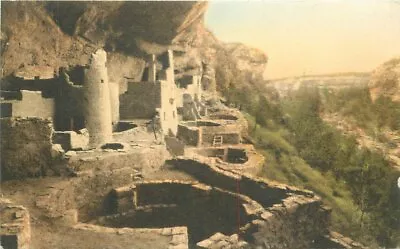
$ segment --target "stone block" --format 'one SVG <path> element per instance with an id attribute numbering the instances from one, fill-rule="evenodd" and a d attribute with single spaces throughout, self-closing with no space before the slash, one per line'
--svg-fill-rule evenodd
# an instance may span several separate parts
<path id="1" fill-rule="evenodd" d="M 61 145 L 59 144 L 53 144 L 51 150 L 51 154 L 52 158 L 59 158 L 63 156 L 65 152 Z"/>

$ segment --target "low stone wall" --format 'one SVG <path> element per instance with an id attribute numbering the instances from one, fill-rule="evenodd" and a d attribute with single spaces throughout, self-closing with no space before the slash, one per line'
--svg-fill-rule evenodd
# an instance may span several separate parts
<path id="1" fill-rule="evenodd" d="M 211 129 L 205 128 L 207 129 L 202 128 L 201 131 L 202 135 L 202 139 L 201 144 L 204 146 L 208 146 L 213 145 L 213 141 L 215 136 L 222 136 L 223 142 L 223 144 L 239 144 L 241 140 L 241 137 L 239 132 L 225 133 L 227 132 L 221 131 L 216 131 L 213 129 L 209 130 Z"/>
<path id="2" fill-rule="evenodd" d="M 194 156 L 192 159 L 181 157 L 169 161 L 170 164 L 175 166 L 176 168 L 194 176 L 200 181 L 208 185 L 215 186 L 229 191 L 241 193 L 266 206 L 272 206 L 273 204 L 278 203 L 285 198 L 291 193 L 306 195 L 311 197 L 315 195 L 311 191 L 301 190 L 287 185 L 270 182 L 262 178 L 255 177 L 249 174 L 243 173 L 235 173 L 221 168 L 215 165 L 215 161 L 212 159 L 199 156 Z"/>
<path id="3" fill-rule="evenodd" d="M 228 125 L 233 124 L 237 126 L 237 130 L 240 131 L 241 136 L 243 137 L 247 136 L 248 132 L 248 125 L 247 121 L 243 115 L 238 109 L 230 108 L 226 107 L 226 108 L 220 110 L 209 114 L 208 118 L 215 121 L 217 120 L 221 123 L 225 125 Z"/>
<path id="4" fill-rule="evenodd" d="M 74 183 L 75 187 L 75 200 L 79 215 L 79 221 L 85 221 L 98 216 L 107 214 L 112 209 L 109 194 L 111 190 L 117 186 L 122 186 L 128 184 L 144 175 L 157 170 L 164 164 L 165 159 L 169 156 L 164 146 L 154 146 L 154 148 L 147 148 L 139 149 L 123 152 L 104 152 L 101 156 L 91 153 L 95 155 L 80 156 L 78 155 L 70 159 L 67 166 L 79 176 L 78 180 Z"/>
<path id="5" fill-rule="evenodd" d="M 178 169 L 187 173 L 195 177 L 200 181 L 208 185 L 214 186 L 231 191 L 236 192 L 239 185 L 240 175 L 232 173 L 211 165 L 209 164 L 213 164 L 214 160 L 210 158 L 207 162 L 200 162 L 194 159 L 199 157 L 195 157 L 192 159 L 188 159 L 184 157 L 180 157 L 167 162 L 173 165 Z"/>
<path id="6" fill-rule="evenodd" d="M 97 219 L 100 224 L 113 227 L 159 227 L 183 225 L 188 225 L 190 242 L 194 245 L 198 242 L 210 236 L 216 232 L 221 231 L 230 234 L 237 232 L 240 226 L 248 223 L 252 214 L 249 210 L 261 210 L 261 206 L 247 197 L 216 188 L 194 182 L 186 181 L 167 180 L 163 181 L 150 181 L 140 182 L 113 190 L 111 194 L 114 196 L 115 210 L 117 214 Z"/>
<path id="7" fill-rule="evenodd" d="M 188 232 L 186 227 L 179 227 L 154 228 L 112 228 L 88 224 L 80 223 L 76 225 L 75 224 L 74 228 L 82 231 L 88 231 L 105 234 L 116 234 L 115 239 L 119 239 L 123 235 L 128 235 L 134 238 L 141 238 L 141 243 L 146 242 L 150 244 L 152 249 L 154 248 L 159 249 L 188 249 Z M 137 241 L 132 239 L 131 244 L 135 248 Z M 148 238 L 146 240 L 140 237 Z M 157 243 L 154 243 L 154 240 L 157 240 Z"/>
<path id="8" fill-rule="evenodd" d="M 0 243 L 2 248 L 9 249 L 29 249 L 30 247 L 31 236 L 30 219 L 29 212 L 25 207 L 11 203 L 12 202 L 6 199 L 0 198 L 0 215 L 1 219 L 0 234 Z"/>
<path id="9" fill-rule="evenodd" d="M 191 155 L 196 155 L 201 156 L 207 158 L 211 157 L 215 158 L 215 165 L 223 169 L 230 171 L 234 171 L 238 173 L 246 172 L 256 176 L 264 163 L 264 157 L 256 151 L 253 145 L 247 144 L 240 144 L 238 145 L 223 146 L 215 147 L 213 146 L 196 148 L 192 147 L 186 149 L 185 155 L 188 157 Z M 234 156 L 239 156 L 239 160 L 237 157 Z"/>
<path id="10" fill-rule="evenodd" d="M 251 248 L 249 244 L 246 241 L 240 240 L 238 235 L 236 234 L 229 236 L 223 234 L 218 232 L 209 238 L 200 242 L 199 241 L 196 245 L 196 249 L 203 249 L 224 248 L 232 248 L 245 249 L 249 249 Z"/>
<path id="11" fill-rule="evenodd" d="M 170 153 L 175 156 L 183 156 L 184 154 L 185 146 L 183 142 L 174 137 L 165 137 L 165 140 L 167 148 Z"/>
<path id="12" fill-rule="evenodd" d="M 327 233 L 329 210 L 325 209 L 321 206 L 321 200 L 317 197 L 306 197 L 297 195 L 293 195 L 283 200 L 283 203 L 275 205 L 266 209 L 259 217 L 248 224 L 242 230 L 242 237 L 251 243 L 255 247 L 268 245 L 268 248 L 280 249 L 285 248 L 297 249 L 306 248 L 312 248 L 313 240 L 320 236 Z"/>
<path id="13" fill-rule="evenodd" d="M 213 147 L 209 147 L 207 148 L 200 148 L 195 151 L 197 153 L 202 156 L 207 157 L 215 157 L 222 158 L 222 159 L 226 157 L 227 148 L 223 147 L 219 147 L 215 148 Z"/>
<path id="14" fill-rule="evenodd" d="M 150 182 L 136 183 L 135 194 L 136 192 L 136 206 L 154 205 L 161 204 L 179 204 L 183 202 L 191 200 L 192 198 L 196 198 L 195 192 L 192 186 L 192 182 L 172 181 L 156 181 L 154 182 Z"/>
<path id="15" fill-rule="evenodd" d="M 87 130 L 83 129 L 78 133 L 74 131 L 55 131 L 53 134 L 52 142 L 55 144 L 60 144 L 62 148 L 66 151 L 70 150 L 71 149 L 75 150 L 80 149 L 87 149 L 89 141 L 89 135 Z"/>
<path id="16" fill-rule="evenodd" d="M 51 155 L 52 143 L 52 134 L 53 132 L 51 120 L 36 118 L 3 118 L 1 121 L 1 165 L 2 179 L 17 179 L 27 177 L 34 177 L 46 175 L 51 168 L 53 163 L 53 160 Z"/>
<path id="17" fill-rule="evenodd" d="M 220 123 L 212 121 L 189 121 L 189 122 L 178 124 L 178 130 L 177 137 L 183 141 L 188 145 L 197 146 L 208 146 L 213 145 L 214 137 L 217 136 L 222 136 L 223 140 L 223 144 L 238 144 L 241 142 L 240 127 L 234 124 L 226 124 L 223 122 Z M 199 123 L 199 126 L 195 125 Z"/>
<path id="18" fill-rule="evenodd" d="M 316 239 L 314 244 L 315 244 L 314 248 L 326 248 L 345 249 L 367 249 L 369 248 L 359 243 L 354 241 L 351 239 L 340 234 L 336 232 L 330 231 L 329 234 L 323 236 L 323 237 Z"/>
<path id="19" fill-rule="evenodd" d="M 218 135 L 223 137 L 223 144 L 239 144 L 241 136 L 240 135 L 240 128 L 236 122 L 236 121 L 229 122 L 223 121 L 219 121 L 220 126 L 213 126 L 201 127 L 202 133 L 202 144 L 205 145 L 212 145 L 214 136 Z"/>
<path id="20" fill-rule="evenodd" d="M 281 198 L 273 204 L 267 202 L 260 206 L 271 193 L 278 194 L 283 188 L 279 186 L 270 186 L 266 188 L 266 183 L 243 175 L 242 183 L 250 188 L 244 192 L 233 192 L 195 182 L 185 181 L 151 181 L 139 182 L 113 190 L 115 209 L 116 215 L 102 217 L 97 221 L 103 225 L 115 227 L 162 227 L 166 225 L 187 225 L 189 229 L 189 239 L 193 246 L 197 243 L 197 248 L 213 248 L 218 245 L 238 244 L 241 240 L 244 247 L 250 243 L 252 248 L 268 245 L 268 248 L 291 248 L 295 249 L 310 248 L 316 238 L 328 234 L 328 221 L 330 210 L 323 206 L 320 198 L 313 195 L 310 192 L 287 188 L 285 197 L 277 196 L 273 198 Z M 219 239 L 214 239 L 215 232 L 222 232 L 229 235 Z M 247 191 L 257 191 L 253 198 L 248 196 Z M 237 237 L 234 241 L 230 241 L 229 236 L 234 236 L 235 232 Z M 263 186 L 256 189 L 251 189 L 255 186 Z M 215 221 L 213 215 L 220 217 Z M 253 185 L 249 184 L 250 181 L 254 181 Z M 270 189 L 275 188 L 276 193 Z M 259 203 L 256 199 L 261 199 Z"/>
<path id="21" fill-rule="evenodd" d="M 200 129 L 199 129 L 196 127 L 191 127 L 180 124 L 179 123 L 178 128 L 177 137 L 181 140 L 185 142 L 185 144 L 193 146 L 197 146 L 200 145 L 201 141 L 201 134 Z"/>
<path id="22" fill-rule="evenodd" d="M 203 192 L 211 189 L 208 187 L 196 188 L 196 183 L 189 181 L 166 180 L 164 181 L 151 181 L 137 182 L 133 184 L 115 189 L 110 193 L 113 199 L 114 210 L 117 212 L 123 212 L 135 209 L 140 206 L 153 205 L 163 205 L 178 204 L 189 201 L 194 198 L 198 198 L 208 193 Z"/>
<path id="23" fill-rule="evenodd" d="M 208 147 L 206 148 L 202 148 L 197 150 L 196 152 L 201 155 L 207 157 L 213 157 L 221 159 L 224 162 L 232 164 L 243 165 L 248 161 L 247 152 L 245 148 L 233 147 Z"/>
<path id="24" fill-rule="evenodd" d="M 69 169 L 79 175 L 89 172 L 107 171 L 125 168 L 126 167 L 135 169 L 145 174 L 153 172 L 159 169 L 163 165 L 165 160 L 170 157 L 164 145 L 152 145 L 152 146 L 140 148 L 125 148 L 121 151 L 110 150 L 88 151 L 78 152 L 73 156 L 69 158 L 67 165 Z"/>

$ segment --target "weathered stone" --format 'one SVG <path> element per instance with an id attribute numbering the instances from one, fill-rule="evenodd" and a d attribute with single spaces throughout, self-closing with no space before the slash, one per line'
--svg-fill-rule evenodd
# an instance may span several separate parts
<path id="1" fill-rule="evenodd" d="M 237 248 L 242 249 L 246 248 L 250 248 L 248 243 L 245 241 L 239 241 L 237 245 Z"/>
<path id="2" fill-rule="evenodd" d="M 180 234 L 184 233 L 182 234 L 187 234 L 187 228 L 185 227 L 173 227 L 172 230 L 172 234 Z"/>
<path id="3" fill-rule="evenodd" d="M 70 209 L 69 211 L 68 209 L 60 219 L 59 222 L 60 222 L 64 225 L 71 226 L 71 225 L 75 225 L 78 221 L 78 213 L 76 209 Z"/>
<path id="4" fill-rule="evenodd" d="M 205 240 L 204 240 L 200 242 L 199 242 L 196 244 L 198 249 L 207 249 L 211 247 L 212 244 L 213 246 L 214 241 L 210 240 L 211 239 L 207 239 Z"/>
<path id="5" fill-rule="evenodd" d="M 234 234 L 229 237 L 229 241 L 232 243 L 237 243 L 239 239 L 238 235 L 236 234 Z"/>
<path id="6" fill-rule="evenodd" d="M 66 151 L 65 156 L 70 158 L 73 157 L 74 157 L 78 154 L 74 151 L 71 151 L 71 150 L 67 152 Z"/>
<path id="7" fill-rule="evenodd" d="M 2 241 L 2 244 L 5 248 L 8 246 L 13 247 L 11 246 L 17 245 L 18 249 L 29 249 L 31 240 L 31 232 L 30 217 L 28 211 L 25 207 L 18 205 L 12 204 L 10 200 L 2 198 L 0 198 L 0 223 L 1 221 L 0 230 L 0 236 L 7 236 L 11 241 L 6 242 L 10 244 L 3 244 L 6 241 Z"/>
<path id="8" fill-rule="evenodd" d="M 178 235 L 173 235 L 171 242 L 171 244 L 176 245 L 183 243 L 187 244 L 188 242 L 188 240 L 187 235 L 183 234 L 176 234 Z"/>
<path id="9" fill-rule="evenodd" d="M 262 212 L 261 217 L 265 220 L 267 220 L 273 216 L 274 215 L 270 212 L 267 211 L 263 213 Z"/>
<path id="10" fill-rule="evenodd" d="M 226 248 L 231 244 L 227 241 L 225 240 L 221 240 L 217 242 L 216 241 L 215 246 L 214 244 L 211 248 L 215 249 Z"/>
<path id="11" fill-rule="evenodd" d="M 172 228 L 163 228 L 162 231 L 162 235 L 171 235 L 172 233 Z"/>
<path id="12" fill-rule="evenodd" d="M 52 145 L 51 154 L 52 158 L 58 158 L 62 156 L 65 152 L 61 146 L 60 144 L 54 144 Z"/>
<path id="13" fill-rule="evenodd" d="M 209 238 L 210 240 L 214 241 L 218 241 L 225 238 L 227 236 L 219 232 L 218 232 L 216 233 Z"/>
<path id="14" fill-rule="evenodd" d="M 168 249 L 188 249 L 188 245 L 186 244 L 179 244 L 177 245 L 170 245 L 169 244 Z"/>

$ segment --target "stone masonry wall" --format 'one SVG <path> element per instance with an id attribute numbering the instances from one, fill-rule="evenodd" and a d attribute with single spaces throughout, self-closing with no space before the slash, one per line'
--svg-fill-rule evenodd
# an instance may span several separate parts
<path id="1" fill-rule="evenodd" d="M 120 96 L 120 117 L 122 120 L 127 119 L 150 119 L 154 117 L 155 113 L 155 109 L 161 107 L 161 87 L 160 82 L 128 82 L 128 90 Z"/>
<path id="2" fill-rule="evenodd" d="M 226 170 L 215 165 L 215 159 L 204 157 L 197 155 L 192 158 L 182 157 L 178 157 L 169 161 L 173 165 L 178 169 L 188 173 L 206 184 L 242 194 L 250 197 L 264 206 L 271 206 L 276 203 L 278 203 L 290 194 L 298 194 L 311 197 L 315 195 L 310 191 L 298 189 L 294 187 L 269 181 L 265 179 L 253 176 L 247 173 L 236 173 Z"/>
<path id="3" fill-rule="evenodd" d="M 263 205 L 241 192 L 232 192 L 191 181 L 163 180 L 165 181 L 144 181 L 118 188 L 113 190 L 115 215 L 103 217 L 98 221 L 105 226 L 151 227 L 162 227 L 168 225 L 185 225 L 189 227 L 191 242 L 196 243 L 202 241 L 202 248 L 216 248 L 211 245 L 227 243 L 222 241 L 216 242 L 211 235 L 218 231 L 230 236 L 237 232 L 239 239 L 243 239 L 251 244 L 253 248 L 272 248 L 276 249 L 291 248 L 310 248 L 314 240 L 329 233 L 327 229 L 330 210 L 323 206 L 320 198 L 306 191 L 302 192 L 296 189 L 289 190 L 290 193 L 278 200 L 272 205 Z M 212 217 L 203 209 L 208 209 L 221 217 L 219 221 L 213 222 Z M 264 188 L 256 190 L 260 196 L 268 196 L 271 190 Z M 262 185 L 255 179 L 254 185 Z M 226 216 L 222 217 L 220 212 L 225 212 Z M 198 230 L 197 226 L 201 226 L 204 230 Z M 230 213 L 233 209 L 237 214 Z M 246 181 L 253 181 L 249 177 Z"/>
<path id="4" fill-rule="evenodd" d="M 55 98 L 55 103 L 56 113 L 54 123 L 55 130 L 66 131 L 73 129 L 81 129 L 85 127 L 82 123 L 82 127 L 71 127 L 71 119 L 82 118 L 84 117 L 84 103 L 85 105 L 83 86 L 81 85 L 76 85 L 70 80 L 68 75 L 64 72 L 61 72 L 62 77 L 60 79 L 58 83 L 58 89 L 57 94 Z"/>
<path id="5" fill-rule="evenodd" d="M 41 91 L 33 91 L 21 90 L 22 100 L 7 101 L 7 103 L 11 105 L 11 112 L 9 117 L 20 117 L 24 118 L 26 117 L 49 118 L 53 118 L 55 111 L 55 104 L 53 99 L 47 98 L 43 98 Z M 6 104 L 5 102 L 1 105 Z"/>
<path id="6" fill-rule="evenodd" d="M 257 247 L 266 248 L 282 249 L 287 248 L 299 249 L 304 248 L 312 248 L 311 245 L 318 236 L 329 233 L 327 229 L 328 225 L 329 211 L 323 208 L 320 198 L 316 197 L 308 198 L 294 195 L 283 200 L 283 204 L 277 204 L 268 208 L 262 213 L 258 219 L 254 220 L 243 229 L 243 236 L 249 241 Z"/>
<path id="7" fill-rule="evenodd" d="M 241 140 L 241 137 L 239 132 L 229 133 L 220 133 L 210 132 L 206 129 L 201 128 L 202 132 L 202 145 L 207 146 L 212 145 L 214 140 L 214 137 L 217 136 L 222 136 L 223 142 L 223 144 L 239 144 Z"/>
<path id="8" fill-rule="evenodd" d="M 201 138 L 200 129 L 199 129 L 195 127 L 190 127 L 183 125 L 178 125 L 178 129 L 177 136 L 180 140 L 184 141 L 187 145 L 197 146 L 200 144 L 201 140 Z"/>
<path id="9" fill-rule="evenodd" d="M 243 196 L 195 182 L 171 180 L 166 180 L 162 181 L 151 181 L 137 182 L 131 185 L 115 189 L 112 193 L 115 199 L 115 215 L 100 218 L 99 222 L 104 225 L 109 226 L 124 227 L 164 227 L 180 225 L 187 225 L 190 232 L 190 241 L 193 245 L 199 241 L 210 236 L 216 232 L 221 231 L 230 234 L 238 231 L 238 227 L 248 222 L 250 218 L 246 213 L 246 206 L 252 206 L 253 202 L 249 199 Z"/>
<path id="10" fill-rule="evenodd" d="M 20 205 L 16 205 L 12 203 L 6 199 L 0 198 L 0 215 L 1 219 L 0 234 L 0 241 L 2 248 L 9 249 L 29 249 L 30 247 L 31 236 L 30 217 L 28 210 L 24 207 Z"/>
<path id="11" fill-rule="evenodd" d="M 51 149 L 52 145 L 51 140 L 53 131 L 51 121 L 46 119 L 32 118 L 18 119 L 20 118 L 5 118 L 1 120 L 1 179 L 16 179 L 20 178 L 45 175 L 52 165 Z"/>
<path id="12" fill-rule="evenodd" d="M 107 196 L 113 188 L 131 183 L 138 175 L 146 175 L 159 169 L 164 163 L 165 159 L 169 156 L 164 146 L 155 146 L 152 148 L 146 148 L 124 152 L 105 152 L 102 156 L 94 155 L 90 155 L 83 157 L 71 158 L 68 163 L 68 167 L 79 176 L 79 181 L 74 182 L 75 200 L 79 215 L 79 220 L 87 220 L 94 217 L 105 214 L 104 212 L 110 208 L 110 200 Z"/>
<path id="13" fill-rule="evenodd" d="M 171 137 L 167 136 L 165 138 L 166 145 L 168 150 L 171 154 L 172 155 L 178 156 L 182 156 L 184 155 L 185 145 L 184 143 L 175 137 Z"/>

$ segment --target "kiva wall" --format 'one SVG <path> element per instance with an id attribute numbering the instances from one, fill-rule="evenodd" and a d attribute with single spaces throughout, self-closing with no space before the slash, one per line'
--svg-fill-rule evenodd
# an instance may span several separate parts
<path id="1" fill-rule="evenodd" d="M 291 193 L 313 196 L 311 192 L 305 190 L 301 190 L 287 185 L 268 182 L 264 179 L 259 178 L 246 174 L 239 174 L 228 171 L 214 165 L 213 165 L 213 159 L 197 156 L 193 159 L 189 159 L 184 157 L 179 157 L 168 162 L 173 165 L 178 169 L 183 171 L 195 177 L 205 184 L 218 187 L 232 192 L 236 192 L 240 189 L 239 193 L 247 196 L 251 198 L 266 207 L 271 206 L 282 201 L 284 199 Z M 203 162 L 203 159 L 208 161 Z"/>

